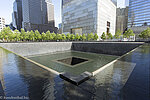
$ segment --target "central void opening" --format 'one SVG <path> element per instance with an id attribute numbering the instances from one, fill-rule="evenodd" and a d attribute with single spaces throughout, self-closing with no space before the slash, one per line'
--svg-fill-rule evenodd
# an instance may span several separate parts
<path id="1" fill-rule="evenodd" d="M 75 65 L 88 61 L 88 60 L 80 58 L 75 57 L 71 57 L 69 58 L 58 60 L 60 62 L 71 65 Z"/>

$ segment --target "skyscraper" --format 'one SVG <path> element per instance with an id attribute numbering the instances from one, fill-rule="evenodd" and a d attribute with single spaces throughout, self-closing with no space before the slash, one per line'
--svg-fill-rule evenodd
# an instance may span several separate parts
<path id="1" fill-rule="evenodd" d="M 133 29 L 135 32 L 139 33 L 145 29 L 150 25 L 150 0 L 129 0 L 129 8 L 128 23 L 128 27 Z"/>
<path id="2" fill-rule="evenodd" d="M 113 3 L 112 0 L 63 0 L 62 7 L 62 22 L 63 32 L 66 33 L 74 33 L 72 34 L 80 33 L 78 34 L 87 33 L 97 33 L 99 36 L 100 37 L 103 32 L 105 32 L 115 34 L 116 18 L 116 5 L 114 4 L 116 0 L 113 0 Z"/>
<path id="3" fill-rule="evenodd" d="M 51 1 L 52 0 L 15 0 L 14 4 L 13 13 L 13 26 L 20 30 L 22 28 L 26 29 L 25 30 L 25 31 L 38 30 L 41 32 L 45 32 L 49 30 L 49 31 L 53 32 L 57 32 L 57 28 L 55 27 L 54 16 L 54 6 Z"/>
<path id="4" fill-rule="evenodd" d="M 19 30 L 22 28 L 22 20 L 23 22 L 22 13 L 22 0 L 15 0 L 13 4 L 13 10 L 12 17 L 12 21 L 13 27 L 14 27 Z"/>

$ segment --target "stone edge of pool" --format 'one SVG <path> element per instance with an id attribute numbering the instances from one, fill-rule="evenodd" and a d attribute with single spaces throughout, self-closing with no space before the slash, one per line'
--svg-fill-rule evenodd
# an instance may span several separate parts
<path id="1" fill-rule="evenodd" d="M 82 74 L 78 76 L 77 76 L 75 81 L 71 81 L 74 80 L 70 78 L 71 76 L 71 74 L 67 76 L 66 77 L 64 73 L 64 77 L 63 74 L 52 69 L 47 67 L 32 60 L 27 58 L 28 57 L 25 57 L 16 53 L 12 51 L 8 50 L 9 51 L 20 57 L 21 57 L 26 60 L 35 64 L 42 68 L 51 72 L 54 74 L 61 76 L 61 78 L 74 84 L 75 85 L 79 85 L 88 79 L 92 76 L 94 76 L 105 69 L 106 68 L 108 67 L 123 57 L 134 51 L 143 45 L 144 43 L 138 46 L 132 50 L 119 57 L 116 59 L 105 65 L 95 71 L 90 74 L 92 75 L 88 75 L 85 77 L 80 77 L 83 76 L 81 75 L 85 73 L 80 73 Z M 7 50 L 7 49 L 2 47 L 2 48 Z M 72 77 L 74 77 L 73 75 Z"/>

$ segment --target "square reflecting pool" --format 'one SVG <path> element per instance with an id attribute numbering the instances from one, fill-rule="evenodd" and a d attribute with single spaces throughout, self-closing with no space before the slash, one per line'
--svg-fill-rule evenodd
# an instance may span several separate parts
<path id="1" fill-rule="evenodd" d="M 107 64 L 114 60 L 118 58 L 118 56 L 106 55 L 102 54 L 90 53 L 85 52 L 71 51 L 63 51 L 65 52 L 49 53 L 50 54 L 35 55 L 28 57 L 28 58 L 41 64 L 56 71 L 61 73 L 62 72 L 66 72 L 76 75 L 80 75 L 80 74 L 85 72 L 85 71 L 93 73 L 91 72 L 93 72 Z"/>

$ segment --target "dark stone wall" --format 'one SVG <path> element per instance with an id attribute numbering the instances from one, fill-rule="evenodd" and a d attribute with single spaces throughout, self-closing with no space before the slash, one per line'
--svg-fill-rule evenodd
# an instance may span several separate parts
<path id="1" fill-rule="evenodd" d="M 145 43 L 141 42 L 32 42 L 30 43 L 0 43 L 0 47 L 2 47 L 8 50 L 16 53 L 23 56 L 27 56 L 41 54 L 50 53 L 69 50 L 79 51 L 86 52 L 96 53 L 100 54 L 104 54 L 120 56 L 126 53 L 143 44 Z"/>
<path id="2" fill-rule="evenodd" d="M 86 43 L 82 42 L 84 43 L 72 43 L 72 50 L 77 51 L 88 52 L 101 54 L 105 54 L 112 55 L 121 56 L 126 53 L 130 51 L 143 44 L 144 43 L 138 43 L 134 42 L 136 43 L 128 42 L 124 43 L 114 42 L 107 42 L 109 43 L 105 42 L 98 43 L 94 42 L 93 43 L 91 42 Z"/>

